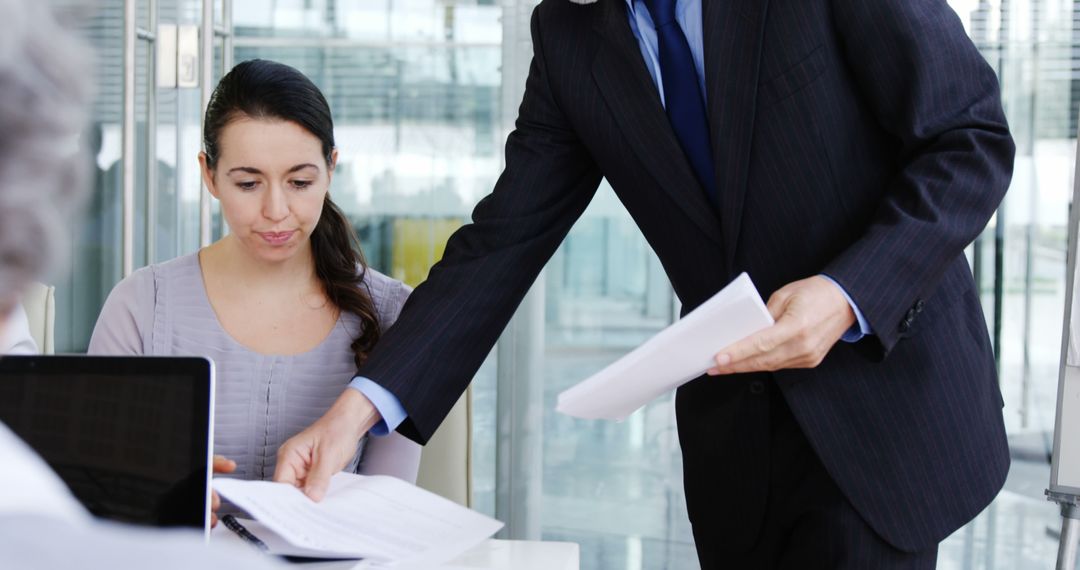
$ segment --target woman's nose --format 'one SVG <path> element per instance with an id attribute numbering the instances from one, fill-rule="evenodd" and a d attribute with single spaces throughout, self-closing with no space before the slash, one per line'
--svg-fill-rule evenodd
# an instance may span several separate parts
<path id="1" fill-rule="evenodd" d="M 280 187 L 273 187 L 266 193 L 263 205 L 263 214 L 265 218 L 274 221 L 280 221 L 288 217 L 289 209 L 285 192 Z"/>

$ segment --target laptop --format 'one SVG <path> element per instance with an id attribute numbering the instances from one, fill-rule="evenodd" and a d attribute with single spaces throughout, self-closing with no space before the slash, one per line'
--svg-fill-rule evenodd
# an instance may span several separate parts
<path id="1" fill-rule="evenodd" d="M 20 356 L 0 357 L 0 420 L 38 452 L 94 516 L 115 521 L 151 526 L 199 528 L 209 537 L 214 392 L 214 369 L 211 361 L 204 358 L 170 357 Z"/>

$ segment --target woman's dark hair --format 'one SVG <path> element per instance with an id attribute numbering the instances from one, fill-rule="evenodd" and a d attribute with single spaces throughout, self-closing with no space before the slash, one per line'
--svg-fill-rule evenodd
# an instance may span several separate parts
<path id="1" fill-rule="evenodd" d="M 333 123 L 329 106 L 320 90 L 298 70 L 280 63 L 257 59 L 240 63 L 224 76 L 213 92 L 205 115 L 203 142 L 208 168 L 214 169 L 220 156 L 220 136 L 224 127 L 237 118 L 276 119 L 296 123 L 319 139 L 326 164 L 330 167 L 334 148 Z M 357 366 L 361 366 L 378 340 L 380 334 L 377 311 L 366 287 L 360 287 L 368 268 L 361 252 L 357 235 L 345 216 L 327 194 L 322 207 L 321 217 L 311 236 L 311 243 L 317 277 L 322 282 L 327 298 L 341 311 L 358 315 L 362 324 L 360 335 L 351 345 Z"/>

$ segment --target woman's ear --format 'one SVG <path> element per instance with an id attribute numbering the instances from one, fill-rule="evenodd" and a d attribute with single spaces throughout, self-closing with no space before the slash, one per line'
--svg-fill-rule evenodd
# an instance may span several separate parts
<path id="1" fill-rule="evenodd" d="M 334 148 L 331 153 L 329 157 L 328 166 L 328 181 L 332 182 L 333 175 L 335 171 L 339 155 L 338 149 Z"/>
<path id="2" fill-rule="evenodd" d="M 213 172 L 208 165 L 208 158 L 205 152 L 201 151 L 198 156 L 203 181 L 209 192 L 213 197 L 220 200 L 220 198 L 214 180 Z"/>

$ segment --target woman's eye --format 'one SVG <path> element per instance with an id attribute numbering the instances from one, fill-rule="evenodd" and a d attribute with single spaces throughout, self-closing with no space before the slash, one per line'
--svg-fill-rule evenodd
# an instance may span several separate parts
<path id="1" fill-rule="evenodd" d="M 294 180 L 292 183 L 295 188 L 300 189 L 305 189 L 311 186 L 312 181 L 304 180 Z"/>
<path id="2" fill-rule="evenodd" d="M 249 181 L 245 182 L 237 182 L 236 185 L 243 190 L 253 190 L 256 186 L 257 182 L 253 181 Z"/>

